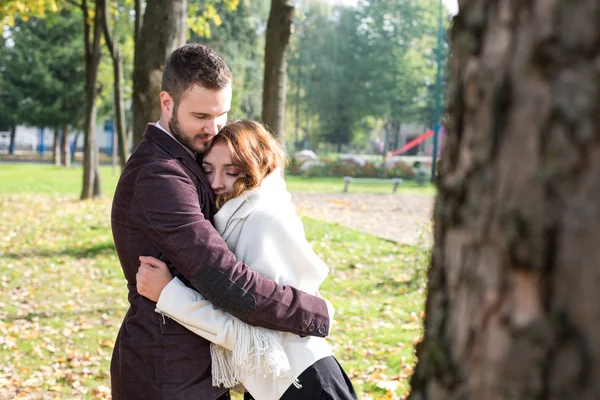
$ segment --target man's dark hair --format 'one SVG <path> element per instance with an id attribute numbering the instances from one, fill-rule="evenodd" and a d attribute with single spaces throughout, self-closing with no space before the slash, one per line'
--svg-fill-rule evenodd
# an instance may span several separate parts
<path id="1" fill-rule="evenodd" d="M 194 85 L 199 85 L 207 89 L 214 90 L 222 89 L 231 84 L 232 75 L 228 67 L 223 59 L 215 50 L 198 43 L 189 43 L 173 51 L 166 62 L 162 77 L 161 90 L 169 93 L 177 106 L 183 93 Z"/>

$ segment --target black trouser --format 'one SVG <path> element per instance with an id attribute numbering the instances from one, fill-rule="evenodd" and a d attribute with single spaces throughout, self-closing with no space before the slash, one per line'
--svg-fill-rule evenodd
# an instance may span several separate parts
<path id="1" fill-rule="evenodd" d="M 352 383 L 340 365 L 334 357 L 330 356 L 322 359 L 316 362 L 305 370 L 298 378 L 302 388 L 296 388 L 293 384 L 283 395 L 280 400 L 357 400 L 357 398 Z M 245 393 L 244 400 L 254 400 L 249 393 Z"/>

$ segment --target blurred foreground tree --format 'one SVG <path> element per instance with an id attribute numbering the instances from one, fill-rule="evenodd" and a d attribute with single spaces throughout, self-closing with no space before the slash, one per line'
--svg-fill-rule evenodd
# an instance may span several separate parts
<path id="1" fill-rule="evenodd" d="M 434 214 L 434 248 L 429 272 L 424 336 L 416 351 L 418 362 L 411 382 L 413 399 L 596 399 L 600 391 L 600 304 L 598 292 L 600 251 L 600 202 L 600 68 L 599 64 L 600 4 L 595 0 L 583 0 L 567 3 L 536 0 L 524 2 L 494 2 L 476 0 L 465 2 L 452 26 L 448 135 L 439 171 L 438 192 Z"/>

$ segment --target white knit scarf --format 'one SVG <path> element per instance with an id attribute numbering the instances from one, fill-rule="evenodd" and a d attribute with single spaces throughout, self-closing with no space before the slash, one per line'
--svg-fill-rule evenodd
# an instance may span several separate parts
<path id="1" fill-rule="evenodd" d="M 276 378 L 287 375 L 291 369 L 284 348 L 284 337 L 281 333 L 264 328 L 251 326 L 233 317 L 234 347 L 232 351 L 211 343 L 212 374 L 212 383 L 214 387 L 223 386 L 229 388 L 239 388 L 244 377 L 259 374 Z M 239 235 L 239 230 L 237 226 L 239 215 L 246 216 L 256 207 L 257 202 L 273 201 L 290 203 L 291 198 L 285 187 L 285 182 L 281 175 L 281 171 L 276 170 L 264 179 L 259 188 L 228 201 L 215 216 L 215 227 L 227 242 L 229 247 L 234 247 L 237 240 L 234 236 Z M 301 387 L 296 379 L 294 386 Z"/>

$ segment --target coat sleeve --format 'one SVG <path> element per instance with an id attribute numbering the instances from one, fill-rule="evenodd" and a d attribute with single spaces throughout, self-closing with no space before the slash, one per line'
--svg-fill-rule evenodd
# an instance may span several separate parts
<path id="1" fill-rule="evenodd" d="M 260 273 L 271 278 L 280 285 L 290 285 L 310 293 L 315 293 L 328 273 L 328 267 L 314 251 L 311 245 L 307 241 L 301 219 L 293 210 L 273 208 L 258 209 L 247 218 L 236 246 L 236 254 Z M 323 325 L 321 321 L 315 320 L 306 320 L 308 332 L 322 333 L 328 330 L 328 325 Z M 327 307 L 331 320 L 333 320 L 333 308 L 330 302 L 326 300 Z"/>
<path id="2" fill-rule="evenodd" d="M 239 378 L 252 375 L 259 372 L 265 375 L 272 375 L 276 377 L 290 369 L 289 361 L 284 348 L 284 337 L 275 331 L 255 326 L 251 326 L 236 318 L 216 308 L 198 293 L 181 282 L 178 278 L 174 278 L 163 290 L 157 304 L 157 311 L 171 318 L 191 331 L 213 343 L 211 350 L 213 385 L 225 384 L 225 388 L 235 384 L 235 377 Z M 218 350 L 219 346 L 229 350 L 229 353 Z"/>
<path id="3" fill-rule="evenodd" d="M 245 223 L 237 245 L 236 252 L 241 258 L 260 269 L 265 275 L 279 283 L 286 281 L 293 285 L 303 285 L 308 290 L 315 291 L 327 273 L 328 269 L 321 259 L 316 255 L 306 239 L 300 218 L 294 214 L 275 215 L 270 212 L 256 211 Z M 248 337 L 257 338 L 250 342 L 252 347 L 269 340 L 269 334 L 259 327 L 249 327 L 234 317 L 216 308 L 196 291 L 188 287 L 175 277 L 163 290 L 157 304 L 157 309 L 195 333 L 212 342 L 233 351 L 235 343 Z M 333 308 L 330 302 L 326 300 L 329 313 L 333 317 Z M 309 331 L 319 330 L 316 324 L 311 328 L 309 324 Z M 263 358 L 267 360 L 274 358 L 268 355 Z M 238 338 L 242 330 L 242 339 Z"/>
<path id="4" fill-rule="evenodd" d="M 166 315 L 196 334 L 231 351 L 233 347 L 233 338 L 231 334 L 232 321 L 234 317 L 222 311 L 215 307 L 199 293 L 186 285 L 175 277 L 162 291 L 156 306 L 157 310 L 161 313 Z"/>
<path id="5" fill-rule="evenodd" d="M 246 264 L 238 262 L 209 221 L 204 218 L 199 204 L 196 186 L 180 165 L 173 161 L 165 162 L 146 163 L 139 173 L 134 185 L 134 206 L 130 214 L 131 221 L 166 257 L 202 295 L 217 307 L 251 325 L 303 335 L 326 336 L 329 331 L 329 317 L 327 305 L 323 299 L 310 295 L 290 286 L 283 287 L 251 270 Z M 324 329 L 309 331 L 311 321 Z"/>

